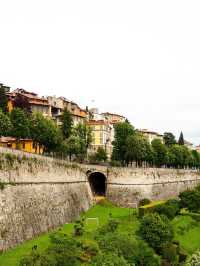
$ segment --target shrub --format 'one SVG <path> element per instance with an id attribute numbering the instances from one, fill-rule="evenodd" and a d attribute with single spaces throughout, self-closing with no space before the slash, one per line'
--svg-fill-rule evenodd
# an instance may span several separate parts
<path id="1" fill-rule="evenodd" d="M 113 233 L 114 232 L 117 230 L 119 223 L 118 221 L 112 218 L 110 219 L 109 219 L 108 223 L 101 227 L 98 232 L 99 232 L 99 234 Z"/>
<path id="2" fill-rule="evenodd" d="M 140 206 L 139 209 L 139 216 L 142 217 L 146 214 L 151 213 L 153 212 L 155 207 L 158 205 L 160 205 L 165 203 L 165 201 L 154 201 L 156 202 L 151 202 L 151 203 L 144 206 Z"/>
<path id="3" fill-rule="evenodd" d="M 179 257 L 178 259 L 178 249 L 176 245 L 172 244 L 169 245 L 164 247 L 162 251 L 162 258 L 164 259 L 172 265 L 177 265 Z"/>
<path id="4" fill-rule="evenodd" d="M 176 215 L 176 209 L 172 206 L 168 204 L 165 203 L 165 204 L 154 206 L 156 207 L 152 210 L 155 212 L 159 213 L 160 215 L 162 214 L 167 216 L 169 220 L 170 219 L 173 219 Z"/>
<path id="5" fill-rule="evenodd" d="M 120 161 L 113 160 L 110 162 L 110 166 L 115 167 L 121 167 L 122 165 Z"/>
<path id="6" fill-rule="evenodd" d="M 154 213 L 150 214 L 146 214 L 141 221 L 139 232 L 138 232 L 141 237 L 152 247 L 159 252 L 162 247 L 163 247 L 171 243 L 172 240 L 174 235 L 173 228 L 170 222 L 166 216 L 157 214 L 158 213 Z"/>
<path id="7" fill-rule="evenodd" d="M 192 254 L 193 255 L 189 257 L 185 265 L 186 266 L 199 266 L 200 264 L 200 252 L 199 250 L 197 251 L 196 252 Z"/>
<path id="8" fill-rule="evenodd" d="M 146 198 L 144 198 L 140 200 L 139 203 L 139 207 L 142 206 L 152 203 L 150 202 L 152 201 Z"/>
<path id="9" fill-rule="evenodd" d="M 83 217 L 81 220 L 77 220 L 75 223 L 74 228 L 74 234 L 75 236 L 79 236 L 83 235 L 84 231 L 84 221 L 85 221 Z"/>
<path id="10" fill-rule="evenodd" d="M 187 190 L 181 193 L 180 192 L 179 198 L 180 196 L 180 204 L 182 208 L 186 208 L 190 211 L 198 212 L 196 211 L 200 210 L 200 191 L 199 189 L 195 189 L 193 190 Z"/>
<path id="11" fill-rule="evenodd" d="M 131 265 L 121 256 L 116 255 L 118 254 L 110 253 L 103 253 L 93 258 L 90 264 L 92 266 L 134 266 L 134 264 L 131 264 Z"/>

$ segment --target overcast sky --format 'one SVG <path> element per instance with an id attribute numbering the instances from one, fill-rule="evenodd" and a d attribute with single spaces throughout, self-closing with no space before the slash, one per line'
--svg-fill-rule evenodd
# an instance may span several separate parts
<path id="1" fill-rule="evenodd" d="M 0 0 L 0 82 L 15 88 L 22 88 L 36 92 L 40 95 L 53 95 L 62 96 L 75 101 L 83 107 L 88 106 L 97 107 L 102 111 L 116 112 L 126 116 L 136 128 L 146 128 L 161 132 L 170 131 L 178 136 L 182 129 L 186 139 L 192 141 L 196 144 L 200 143 L 200 5 L 200 1 L 194 1 L 132 0 L 128 1 L 108 0 L 82 0 L 78 1 L 56 0 Z"/>

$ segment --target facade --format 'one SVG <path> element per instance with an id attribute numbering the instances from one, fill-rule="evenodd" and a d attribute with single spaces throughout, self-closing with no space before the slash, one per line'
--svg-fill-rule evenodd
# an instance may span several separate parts
<path id="1" fill-rule="evenodd" d="M 163 139 L 163 135 L 160 134 L 156 132 L 145 129 L 138 129 L 138 133 L 139 132 L 145 136 L 146 138 L 147 136 L 148 141 L 151 143 L 154 139 L 158 139 L 161 140 L 162 144 L 164 142 Z"/>
<path id="2" fill-rule="evenodd" d="M 92 139 L 91 150 L 92 152 L 96 152 L 97 151 L 99 147 L 101 147 L 105 149 L 109 158 L 111 157 L 112 151 L 112 143 L 111 139 L 112 125 L 110 125 L 107 121 L 101 120 L 91 120 L 87 122 L 87 125 L 91 128 L 92 132 Z"/>
<path id="3" fill-rule="evenodd" d="M 186 140 L 184 140 L 184 144 L 188 149 L 193 150 L 194 148 L 193 143 L 190 142 Z"/>
<path id="4" fill-rule="evenodd" d="M 8 107 L 10 112 L 13 108 L 13 103 L 17 96 L 21 96 L 25 98 L 28 101 L 31 113 L 32 112 L 41 112 L 45 117 L 50 116 L 51 116 L 51 113 L 50 106 L 47 99 L 43 97 L 39 97 L 36 93 L 25 91 L 27 90 L 21 89 L 17 89 L 15 90 L 7 93 L 8 99 Z"/>
<path id="5" fill-rule="evenodd" d="M 44 153 L 43 152 L 43 147 L 40 147 L 39 144 L 34 144 L 32 139 L 20 139 L 17 144 L 17 142 L 16 138 L 10 137 L 0 137 L 0 146 L 3 147 L 15 149 L 19 149 L 19 150 L 31 153 L 40 154 Z"/>
<path id="6" fill-rule="evenodd" d="M 47 97 L 51 110 L 51 114 L 52 118 L 56 121 L 57 125 L 61 125 L 62 124 L 61 120 L 61 116 L 63 111 L 65 108 L 71 113 L 73 121 L 73 123 L 75 126 L 79 123 L 83 123 L 86 119 L 87 118 L 87 114 L 86 110 L 83 109 L 78 106 L 79 105 L 63 97 L 60 97 L 58 98 L 54 96 L 50 96 L 48 97 Z"/>
<path id="7" fill-rule="evenodd" d="M 99 147 L 101 147 L 105 149 L 109 158 L 111 158 L 113 147 L 112 142 L 114 141 L 114 137 L 115 133 L 114 130 L 114 125 L 117 123 L 123 122 L 127 119 L 126 118 L 122 116 L 117 114 L 108 113 L 101 113 L 100 115 L 97 108 L 93 108 L 89 110 L 90 119 L 87 123 L 87 125 L 91 127 L 93 138 L 93 140 L 91 145 L 92 149 L 92 152 L 96 152 Z"/>
<path id="8" fill-rule="evenodd" d="M 195 150 L 200 153 L 200 145 L 199 145 L 195 147 Z"/>

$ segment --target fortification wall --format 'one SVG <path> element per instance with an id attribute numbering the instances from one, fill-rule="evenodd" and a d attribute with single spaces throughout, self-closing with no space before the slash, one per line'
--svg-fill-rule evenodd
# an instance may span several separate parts
<path id="1" fill-rule="evenodd" d="M 86 211 L 93 203 L 93 197 L 87 179 L 85 172 L 77 165 L 70 165 L 60 161 L 33 157 L 28 158 L 17 156 L 17 159 L 9 156 L 6 158 L 0 157 L 0 178 L 2 191 L 0 189 L 0 250 L 5 250 L 34 237 L 44 232 L 47 232 L 75 219 L 79 216 L 81 212 Z"/>
<path id="2" fill-rule="evenodd" d="M 193 187 L 197 186 L 200 182 L 200 172 L 193 170 L 164 169 L 160 169 L 150 168 L 146 169 L 130 168 L 110 168 L 107 181 L 107 190 L 106 195 L 108 199 L 119 206 L 123 206 L 130 207 L 130 203 L 135 203 L 132 205 L 137 205 L 140 199 L 144 198 L 148 198 L 153 200 L 166 199 L 177 196 L 180 192 Z"/>

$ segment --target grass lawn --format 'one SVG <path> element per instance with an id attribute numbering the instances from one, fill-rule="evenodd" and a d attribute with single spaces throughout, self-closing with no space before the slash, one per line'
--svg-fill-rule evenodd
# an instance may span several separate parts
<path id="1" fill-rule="evenodd" d="M 122 232 L 126 232 L 135 233 L 139 226 L 139 221 L 136 215 L 132 215 L 137 213 L 135 209 L 131 210 L 127 208 L 121 208 L 113 206 L 112 204 L 106 201 L 103 201 L 93 207 L 84 214 L 81 215 L 87 218 L 99 218 L 99 226 L 101 226 L 107 222 L 110 216 L 120 221 L 118 231 Z M 192 253 L 200 247 L 200 222 L 197 222 L 192 218 L 188 216 L 184 216 L 180 215 L 175 218 L 172 222 L 173 226 L 175 230 L 175 239 L 180 241 L 181 246 L 189 253 Z M 49 232 L 24 243 L 15 248 L 8 251 L 0 256 L 0 266 L 18 266 L 21 258 L 25 255 L 30 253 L 31 249 L 34 245 L 38 245 L 38 250 L 41 251 L 47 248 L 49 243 Z M 94 235 L 95 231 L 98 227 L 97 222 L 91 219 L 85 227 L 85 234 L 80 238 L 87 239 L 92 239 Z M 71 224 L 66 224 L 60 228 L 62 232 L 69 234 L 73 234 L 73 229 L 74 223 L 69 223 Z"/>
<path id="2" fill-rule="evenodd" d="M 129 230 L 133 232 L 133 233 L 137 230 L 139 223 L 136 217 L 137 216 L 129 215 L 134 213 L 132 210 L 125 208 L 121 208 L 112 206 L 112 204 L 105 202 L 106 203 L 96 205 L 83 215 L 87 218 L 99 218 L 99 226 L 105 224 L 109 218 L 111 213 L 113 218 L 119 219 L 120 223 L 119 230 L 123 232 Z M 0 256 L 0 266 L 18 266 L 21 258 L 25 255 L 30 253 L 31 249 L 34 245 L 38 245 L 38 250 L 42 251 L 48 246 L 49 242 L 49 235 L 48 233 L 35 238 L 35 239 L 26 242 L 20 245 L 15 248 L 8 251 Z M 86 231 L 83 238 L 92 238 L 92 233 L 96 230 L 98 226 L 97 226 L 96 222 L 91 222 L 85 227 Z M 61 228 L 62 232 L 68 233 L 69 234 L 73 232 L 73 223 L 69 223 L 71 224 L 66 224 Z"/>
<path id="3" fill-rule="evenodd" d="M 175 231 L 175 239 L 179 240 L 182 247 L 190 254 L 191 254 L 198 249 L 200 249 L 200 222 L 197 222 L 189 216 L 183 216 L 181 215 L 174 218 L 173 223 Z"/>

